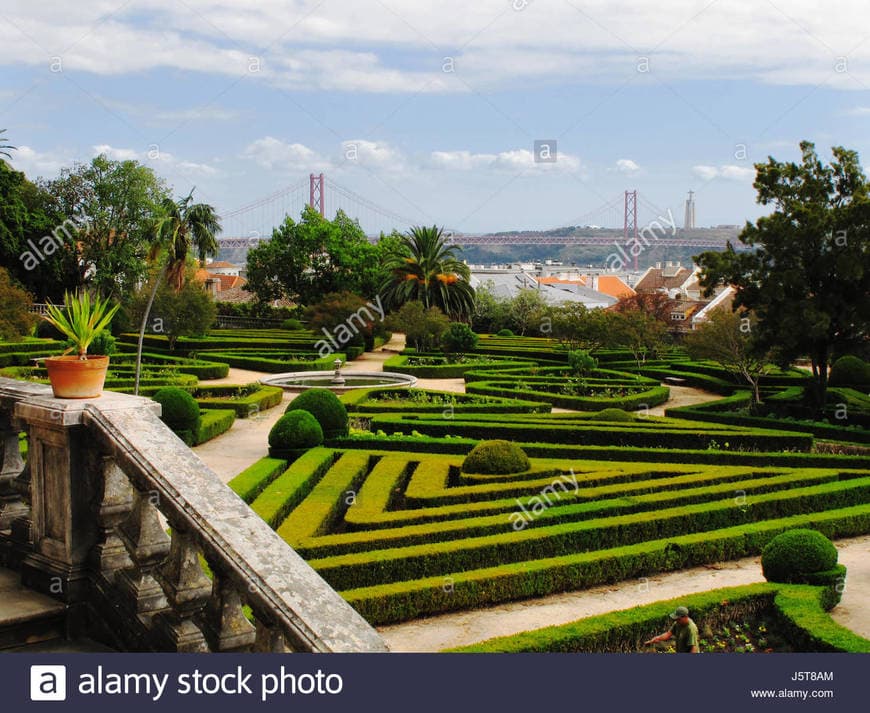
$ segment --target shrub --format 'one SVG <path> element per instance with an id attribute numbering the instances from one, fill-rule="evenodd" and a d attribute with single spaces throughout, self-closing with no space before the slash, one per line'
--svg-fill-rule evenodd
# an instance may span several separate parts
<path id="1" fill-rule="evenodd" d="M 505 328 L 498 331 L 497 334 L 498 337 L 514 337 L 515 335 L 513 331 L 509 329 Z"/>
<path id="2" fill-rule="evenodd" d="M 634 421 L 632 415 L 621 409 L 617 408 L 607 408 L 593 414 L 590 418 L 593 420 L 625 422 Z"/>
<path id="3" fill-rule="evenodd" d="M 291 401 L 286 410 L 287 413 L 299 409 L 309 412 L 318 422 L 325 438 L 335 438 L 348 436 L 348 414 L 345 406 L 334 393 L 327 389 L 310 389 L 305 391 Z"/>
<path id="4" fill-rule="evenodd" d="M 199 429 L 201 417 L 200 408 L 189 392 L 176 387 L 166 387 L 159 390 L 151 398 L 162 405 L 161 420 L 183 440 L 190 445 L 193 441 L 193 436 Z"/>
<path id="5" fill-rule="evenodd" d="M 116 340 L 109 330 L 103 330 L 97 335 L 91 343 L 88 348 L 90 354 L 103 356 L 110 356 L 116 352 Z M 74 348 L 73 342 L 68 341 L 65 344 L 65 348 Z"/>
<path id="6" fill-rule="evenodd" d="M 472 351 L 476 348 L 479 338 L 467 324 L 460 322 L 452 322 L 442 337 L 441 341 L 442 347 L 445 353 L 455 353 L 464 354 Z"/>
<path id="7" fill-rule="evenodd" d="M 39 320 L 36 325 L 36 329 L 35 331 L 36 337 L 43 339 L 49 339 L 57 341 L 64 341 L 65 337 L 62 332 L 50 323 L 44 320 Z"/>
<path id="8" fill-rule="evenodd" d="M 832 386 L 859 386 L 861 387 L 870 385 L 870 364 L 855 356 L 842 356 L 833 363 L 828 383 Z"/>
<path id="9" fill-rule="evenodd" d="M 594 358 L 585 350 L 575 350 L 570 352 L 568 357 L 569 365 L 572 371 L 577 374 L 588 374 L 598 367 L 598 361 Z"/>
<path id="10" fill-rule="evenodd" d="M 407 344 L 420 351 L 427 351 L 435 348 L 439 343 L 449 324 L 448 318 L 436 307 L 425 308 L 421 302 L 416 301 L 406 303 L 396 312 L 387 318 L 387 327 L 394 332 L 400 332 L 405 334 Z"/>
<path id="11" fill-rule="evenodd" d="M 833 569 L 837 563 L 838 556 L 836 548 L 826 536 L 816 530 L 804 529 L 795 529 L 784 532 L 771 540 L 762 551 L 762 568 L 765 578 L 769 581 L 783 583 L 801 583 L 809 575 Z"/>
<path id="12" fill-rule="evenodd" d="M 306 410 L 296 409 L 286 413 L 275 423 L 270 432 L 268 438 L 270 449 L 270 454 L 274 454 L 304 450 L 320 445 L 323 441 L 323 431 L 314 416 Z"/>
<path id="13" fill-rule="evenodd" d="M 282 329 L 290 331 L 297 331 L 305 328 L 300 320 L 291 318 L 283 321 L 281 325 Z"/>
<path id="14" fill-rule="evenodd" d="M 530 468 L 529 460 L 524 451 L 517 444 L 504 440 L 481 441 L 475 446 L 464 460 L 461 468 L 462 472 L 485 474 L 508 474 L 526 471 Z"/>

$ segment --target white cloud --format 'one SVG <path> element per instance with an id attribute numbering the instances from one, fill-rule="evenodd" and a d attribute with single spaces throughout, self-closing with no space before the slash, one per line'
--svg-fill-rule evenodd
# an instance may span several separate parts
<path id="1" fill-rule="evenodd" d="M 857 116 L 870 116 L 870 107 L 866 106 L 859 106 L 855 107 L 847 112 L 848 115 Z"/>
<path id="2" fill-rule="evenodd" d="M 752 80 L 785 85 L 815 85 L 823 81 L 843 89 L 862 89 L 849 75 L 870 61 L 870 43 L 861 44 L 870 21 L 870 6 L 863 0 L 838 0 L 835 12 L 820 12 L 818 0 L 794 0 L 778 4 L 741 0 L 721 3 L 681 0 L 639 3 L 628 0 L 590 0 L 581 6 L 566 2 L 530 2 L 522 12 L 505 11 L 507 0 L 444 0 L 436 4 L 419 0 L 363 4 L 357 0 L 303 1 L 267 0 L 252 4 L 249 0 L 144 0 L 118 8 L 104 0 L 40 0 L 4 0 L 4 22 L 0 24 L 0 64 L 41 66 L 62 47 L 64 70 L 80 70 L 102 75 L 119 75 L 165 68 L 238 77 L 249 75 L 250 57 L 258 57 L 262 66 L 255 76 L 284 87 L 369 92 L 466 92 L 481 85 L 524 86 L 540 82 L 622 81 L 635 74 L 638 55 L 666 40 L 665 48 L 651 51 L 650 69 L 660 78 Z M 455 73 L 441 71 L 445 56 L 454 51 Z M 837 54 L 848 55 L 848 71 L 835 71 Z"/>
<path id="3" fill-rule="evenodd" d="M 52 178 L 57 175 L 62 168 L 70 164 L 71 160 L 69 155 L 37 151 L 30 146 L 22 145 L 10 151 L 11 159 L 6 159 L 14 169 L 26 173 L 30 179 L 40 176 L 48 178 Z"/>
<path id="4" fill-rule="evenodd" d="M 186 176 L 216 176 L 219 170 L 208 164 L 194 162 L 180 159 L 168 152 L 159 150 L 155 145 L 145 153 L 129 148 L 114 147 L 107 144 L 93 146 L 93 156 L 104 154 L 110 159 L 118 161 L 136 161 L 149 166 L 159 173 L 161 169 Z"/>
<path id="5" fill-rule="evenodd" d="M 448 151 L 435 151 L 430 154 L 428 164 L 433 167 L 447 170 L 464 171 L 483 169 L 515 173 L 523 171 L 528 172 L 559 172 L 563 173 L 578 172 L 581 168 L 581 160 L 570 154 L 557 152 L 557 160 L 553 162 L 537 162 L 533 152 L 527 149 L 514 149 L 495 153 L 474 153 L 466 150 Z"/>
<path id="6" fill-rule="evenodd" d="M 270 170 L 276 168 L 286 171 L 314 169 L 320 167 L 326 169 L 325 163 L 315 151 L 300 143 L 288 143 L 271 136 L 266 136 L 249 144 L 242 153 L 243 157 L 254 161 L 260 166 Z"/>
<path id="7" fill-rule="evenodd" d="M 360 139 L 342 141 L 341 147 L 343 160 L 348 163 L 355 163 L 372 168 L 378 168 L 392 170 L 401 170 L 405 165 L 405 158 L 401 151 L 384 142 L 377 142 Z"/>
<path id="8" fill-rule="evenodd" d="M 755 168 L 739 166 L 731 164 L 718 166 L 704 165 L 695 165 L 692 169 L 693 173 L 699 178 L 705 181 L 709 181 L 719 178 L 735 181 L 748 181 L 754 179 L 755 175 Z"/>
<path id="9" fill-rule="evenodd" d="M 634 174 L 640 170 L 640 166 L 634 161 L 630 159 L 618 159 L 615 165 L 617 171 L 624 174 Z"/>

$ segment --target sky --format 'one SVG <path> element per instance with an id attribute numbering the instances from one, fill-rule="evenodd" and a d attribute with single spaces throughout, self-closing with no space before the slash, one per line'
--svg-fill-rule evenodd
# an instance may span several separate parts
<path id="1" fill-rule="evenodd" d="M 65 0 L 3 0 L 0 7 L 0 123 L 14 147 L 11 164 L 31 177 L 53 178 L 61 168 L 101 153 L 150 165 L 181 196 L 196 187 L 195 197 L 227 213 L 289 186 L 301 186 L 312 171 L 407 220 L 468 232 L 550 228 L 576 224 L 621 225 L 623 191 L 639 190 L 642 223 L 669 209 L 681 224 L 686 193 L 695 190 L 697 225 L 739 224 L 770 211 L 755 202 L 753 162 L 797 159 L 800 140 L 813 140 L 824 157 L 838 144 L 870 156 L 870 5 L 866 1 L 746 0 L 474 0 Z M 226 227 L 234 234 L 270 218 L 246 213 Z M 535 153 L 535 141 L 544 142 L 551 154 Z"/>

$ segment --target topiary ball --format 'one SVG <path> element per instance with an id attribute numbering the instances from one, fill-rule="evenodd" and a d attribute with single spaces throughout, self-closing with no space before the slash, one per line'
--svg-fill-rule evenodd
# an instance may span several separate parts
<path id="1" fill-rule="evenodd" d="M 524 451 L 517 445 L 511 442 L 503 440 L 491 440 L 480 442 L 472 449 L 464 460 L 460 471 L 467 473 L 490 474 L 509 474 L 522 472 L 530 469 L 530 462 Z"/>
<path id="2" fill-rule="evenodd" d="M 172 430 L 188 443 L 191 436 L 199 427 L 201 416 L 199 405 L 187 391 L 176 387 L 165 387 L 160 389 L 152 396 L 153 400 L 161 404 L 161 420 Z"/>
<path id="3" fill-rule="evenodd" d="M 314 416 L 322 429 L 324 438 L 337 438 L 347 436 L 349 432 L 347 410 L 345 406 L 333 392 L 327 389 L 310 389 L 305 391 L 291 401 L 285 412 L 299 409 L 307 411 Z"/>
<path id="4" fill-rule="evenodd" d="M 618 408 L 607 408 L 594 413 L 590 418 L 597 421 L 607 421 L 626 422 L 633 421 L 635 417 L 623 410 Z"/>
<path id="5" fill-rule="evenodd" d="M 303 450 L 317 446 L 323 442 L 324 436 L 320 425 L 311 413 L 306 410 L 298 409 L 289 411 L 279 418 L 269 433 L 268 440 L 270 448 L 270 453 L 281 453 L 291 451 Z"/>
<path id="6" fill-rule="evenodd" d="M 870 364 L 855 356 L 848 355 L 839 358 L 833 363 L 830 374 L 829 381 L 829 385 L 834 386 L 853 386 L 862 387 L 870 385 Z"/>
<path id="7" fill-rule="evenodd" d="M 807 529 L 793 529 L 782 533 L 774 538 L 763 548 L 761 561 L 763 573 L 768 581 L 782 583 L 803 583 L 809 575 L 833 569 L 837 565 L 838 554 L 835 546 L 828 538 L 818 531 Z"/>
<path id="8" fill-rule="evenodd" d="M 514 337 L 515 335 L 513 331 L 509 329 L 505 328 L 498 331 L 497 334 L 498 337 Z"/>

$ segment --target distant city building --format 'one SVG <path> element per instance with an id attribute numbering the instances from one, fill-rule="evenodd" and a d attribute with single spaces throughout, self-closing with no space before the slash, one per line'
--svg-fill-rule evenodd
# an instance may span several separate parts
<path id="1" fill-rule="evenodd" d="M 694 191 L 690 190 L 685 204 L 684 229 L 694 229 L 696 226 L 695 212 Z"/>

